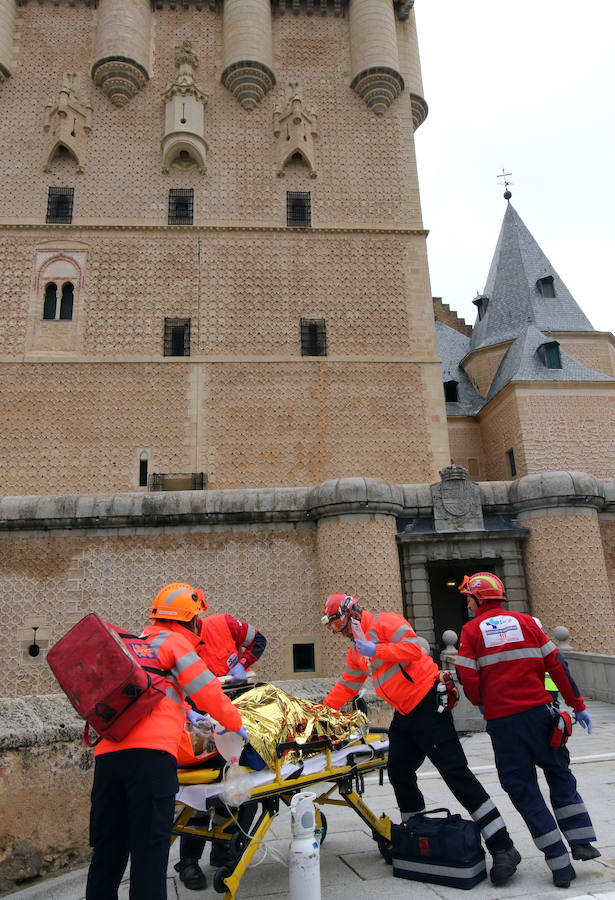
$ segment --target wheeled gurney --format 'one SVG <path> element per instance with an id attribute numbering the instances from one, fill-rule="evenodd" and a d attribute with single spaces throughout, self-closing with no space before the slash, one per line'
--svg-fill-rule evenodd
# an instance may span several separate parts
<path id="1" fill-rule="evenodd" d="M 243 875 L 278 812 L 280 801 L 289 807 L 293 795 L 322 783 L 325 789 L 315 799 L 317 828 L 322 844 L 327 830 L 326 818 L 320 808 L 325 805 L 349 805 L 369 827 L 381 853 L 386 858 L 390 858 L 391 823 L 387 815 L 376 816 L 362 800 L 365 775 L 378 771 L 381 783 L 388 756 L 388 740 L 384 732 L 373 729 L 371 733 L 351 739 L 340 749 L 334 749 L 330 739 L 304 744 L 293 741 L 276 745 L 276 759 L 275 770 L 249 771 L 250 793 L 249 803 L 258 805 L 258 811 L 246 833 L 236 829 L 237 810 L 229 809 L 227 820 L 214 825 L 212 802 L 223 795 L 223 769 L 214 768 L 180 769 L 178 773 L 180 788 L 176 798 L 176 809 L 172 841 L 179 835 L 189 835 L 228 843 L 229 857 L 235 861 L 215 870 L 213 888 L 228 900 L 233 900 Z M 212 810 L 209 823 L 204 826 L 187 824 L 195 812 Z M 283 764 L 282 758 L 289 751 L 294 751 L 302 756 L 298 762 Z M 337 790 L 339 798 L 331 797 Z M 316 755 L 304 756 L 320 750 Z"/>

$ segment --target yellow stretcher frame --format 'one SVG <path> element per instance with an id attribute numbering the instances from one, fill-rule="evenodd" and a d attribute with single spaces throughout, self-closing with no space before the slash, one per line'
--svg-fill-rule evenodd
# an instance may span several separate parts
<path id="1" fill-rule="evenodd" d="M 213 886 L 215 891 L 224 895 L 224 900 L 233 900 L 243 875 L 277 814 L 280 800 L 289 806 L 293 795 L 321 782 L 332 784 L 316 798 L 316 823 L 321 835 L 321 844 L 326 834 L 326 819 L 319 807 L 326 805 L 349 805 L 369 827 L 381 853 L 386 859 L 390 859 L 391 821 L 383 812 L 378 818 L 361 799 L 364 788 L 364 775 L 379 771 L 382 784 L 382 775 L 387 765 L 388 752 L 383 749 L 374 749 L 373 756 L 365 759 L 365 754 L 349 754 L 345 763 L 337 766 L 332 764 L 330 743 L 325 749 L 326 759 L 325 767 L 322 771 L 283 780 L 281 773 L 282 762 L 279 751 L 276 761 L 274 782 L 252 788 L 249 802 L 259 802 L 261 810 L 249 830 L 249 838 L 232 829 L 235 821 L 231 815 L 224 823 L 208 827 L 187 824 L 195 812 L 201 812 L 177 800 L 171 843 L 180 835 L 197 836 L 212 840 L 227 841 L 237 849 L 238 857 L 234 867 L 226 866 L 215 870 Z M 212 784 L 222 780 L 222 771 L 217 769 L 179 769 L 178 774 L 179 785 Z M 363 742 L 369 744 L 387 737 L 385 733 L 367 735 Z M 337 789 L 341 799 L 334 799 L 330 796 Z M 301 745 L 292 743 L 292 748 L 301 751 Z M 279 745 L 289 750 L 291 744 Z"/>

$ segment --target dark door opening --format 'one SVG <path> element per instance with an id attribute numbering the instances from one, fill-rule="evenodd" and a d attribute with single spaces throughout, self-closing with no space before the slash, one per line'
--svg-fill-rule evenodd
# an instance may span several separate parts
<path id="1" fill-rule="evenodd" d="M 436 646 L 436 661 L 439 662 L 439 655 L 445 646 L 442 635 L 445 630 L 454 630 L 459 636 L 463 625 L 468 621 L 467 600 L 458 590 L 464 576 L 473 574 L 480 571 L 489 571 L 498 574 L 499 561 L 492 559 L 470 559 L 466 560 L 439 561 L 428 563 L 428 570 Z"/>

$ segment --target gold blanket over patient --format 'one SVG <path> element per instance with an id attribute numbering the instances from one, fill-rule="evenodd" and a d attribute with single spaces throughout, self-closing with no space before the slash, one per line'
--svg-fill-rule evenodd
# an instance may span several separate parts
<path id="1" fill-rule="evenodd" d="M 291 696 L 271 683 L 257 687 L 243 694 L 233 702 L 240 712 L 252 746 L 270 768 L 274 768 L 276 757 L 276 744 L 293 741 L 303 745 L 327 737 L 336 746 L 367 724 L 367 717 L 359 711 L 344 713 L 307 700 Z M 298 753 L 289 750 L 282 758 L 282 763 L 292 763 L 298 759 Z"/>

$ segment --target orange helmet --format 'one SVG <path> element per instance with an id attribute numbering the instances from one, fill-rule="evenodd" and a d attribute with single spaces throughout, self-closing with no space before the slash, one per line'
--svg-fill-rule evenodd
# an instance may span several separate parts
<path id="1" fill-rule="evenodd" d="M 332 631 L 337 632 L 341 631 L 346 625 L 350 619 L 352 610 L 357 606 L 358 602 L 356 598 L 343 592 L 341 593 L 334 593 L 329 596 L 325 604 L 323 612 L 322 623 L 328 626 Z"/>
<path id="2" fill-rule="evenodd" d="M 463 581 L 459 588 L 460 593 L 472 595 L 479 604 L 487 600 L 492 599 L 502 600 L 505 599 L 505 588 L 503 583 L 498 577 L 491 573 L 487 572 L 480 572 L 470 576 L 465 576 Z"/>
<path id="3" fill-rule="evenodd" d="M 208 608 L 203 590 L 195 589 L 186 583 L 171 583 L 161 589 L 154 600 L 150 615 L 150 619 L 171 619 L 182 622 L 190 621 L 194 617 Z"/>

